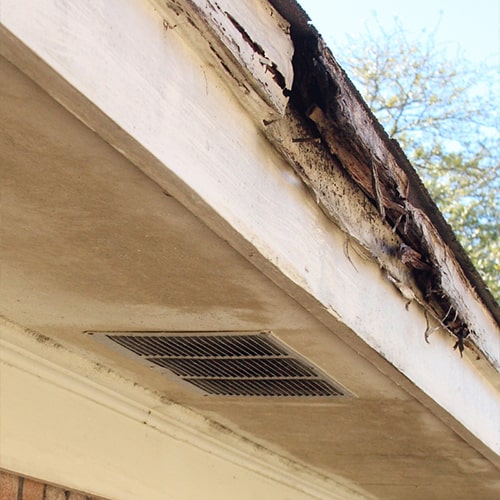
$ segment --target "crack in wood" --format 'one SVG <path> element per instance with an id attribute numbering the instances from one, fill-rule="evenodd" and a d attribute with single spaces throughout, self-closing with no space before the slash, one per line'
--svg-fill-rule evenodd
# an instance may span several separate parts
<path id="1" fill-rule="evenodd" d="M 413 171 L 408 161 L 401 168 L 401 151 L 395 156 L 384 141 L 382 129 L 319 37 L 308 34 L 304 36 L 294 31 L 292 25 L 292 37 L 295 46 L 294 67 L 295 78 L 290 103 L 312 125 L 320 139 L 377 209 L 382 221 L 387 221 L 393 234 L 397 234 L 402 241 L 395 255 L 407 268 L 408 280 L 401 281 L 396 275 L 392 280 L 405 296 L 406 283 L 413 283 L 422 295 L 421 305 L 435 317 L 440 324 L 454 334 L 457 339 L 455 346 L 462 353 L 464 346 L 464 341 L 470 333 L 465 316 L 458 313 L 457 299 L 443 283 L 442 256 L 436 254 L 435 246 L 443 245 L 437 232 L 419 204 L 419 195 L 410 197 L 410 179 L 406 170 Z M 319 199 L 318 191 L 322 189 L 314 179 L 308 179 L 307 183 Z M 450 308 L 456 311 L 454 321 L 448 320 Z M 389 274 L 393 273 L 390 266 L 386 268 Z M 378 250 L 371 248 L 375 255 Z"/>
<path id="2" fill-rule="evenodd" d="M 224 13 L 232 24 L 241 35 L 243 39 L 257 55 L 261 56 L 259 59 L 260 63 L 266 68 L 266 72 L 271 73 L 273 81 L 282 89 L 285 96 L 289 96 L 291 91 L 286 88 L 286 80 L 283 74 L 278 69 L 276 63 L 268 59 L 264 50 L 263 47 L 252 39 L 240 23 L 229 13 L 226 10 Z"/>

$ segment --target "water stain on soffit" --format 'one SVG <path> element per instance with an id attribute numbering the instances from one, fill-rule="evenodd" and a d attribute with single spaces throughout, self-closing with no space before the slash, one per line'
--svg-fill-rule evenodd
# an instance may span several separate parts
<path id="1" fill-rule="evenodd" d="M 23 286 L 37 293 L 52 287 L 60 296 L 76 294 L 101 304 L 124 303 L 160 306 L 186 311 L 219 310 L 223 306 L 249 320 L 267 322 L 273 315 L 272 284 L 263 276 L 254 272 L 248 262 L 123 157 L 27 79 L 2 59 L 1 72 L 13 84 L 6 88 L 2 108 L 6 117 L 0 138 L 3 163 L 1 171 L 3 236 L 2 255 L 3 271 L 2 289 L 7 290 L 7 284 L 23 283 L 30 275 L 30 285 Z M 235 275 L 232 269 L 235 263 L 245 263 L 240 275 Z M 210 283 L 210 291 L 199 285 Z"/>

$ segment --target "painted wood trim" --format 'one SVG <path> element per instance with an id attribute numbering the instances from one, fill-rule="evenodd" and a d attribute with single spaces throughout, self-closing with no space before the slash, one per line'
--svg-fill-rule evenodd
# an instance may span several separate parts
<path id="1" fill-rule="evenodd" d="M 188 36 L 198 52 L 223 78 L 232 82 L 237 97 L 245 103 L 260 120 L 273 119 L 283 114 L 286 108 L 293 81 L 293 70 L 292 66 L 293 46 L 290 36 L 289 24 L 268 2 L 261 0 L 240 0 L 236 2 L 229 0 L 169 0 L 165 1 L 150 0 L 164 18 L 163 25 L 167 31 L 175 31 L 182 36 Z"/>

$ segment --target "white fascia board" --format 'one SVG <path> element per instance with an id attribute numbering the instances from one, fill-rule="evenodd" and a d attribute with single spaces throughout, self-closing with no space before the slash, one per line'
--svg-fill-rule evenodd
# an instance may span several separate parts
<path id="1" fill-rule="evenodd" d="M 452 338 L 437 331 L 428 345 L 423 336 L 429 325 L 423 311 L 416 303 L 406 307 L 406 299 L 384 278 L 378 264 L 348 250 L 349 238 L 326 218 L 300 181 L 263 135 L 253 116 L 241 104 L 219 75 L 177 29 L 165 29 L 162 18 L 148 2 L 109 0 L 93 3 L 62 0 L 56 4 L 48 0 L 3 0 L 0 13 L 3 25 L 1 49 L 6 57 L 31 77 L 50 94 L 163 187 L 328 326 L 334 317 L 347 325 L 355 334 L 345 340 L 354 345 L 383 370 L 385 365 L 372 349 L 400 371 L 398 381 L 417 397 L 423 394 L 446 411 L 436 410 L 444 419 L 449 414 L 461 424 L 449 423 L 471 441 L 469 432 L 496 454 L 500 455 L 500 392 L 478 369 L 473 359 L 461 358 L 452 348 Z M 489 329 L 497 339 L 499 329 L 492 323 Z"/>
<path id="2" fill-rule="evenodd" d="M 0 468 L 107 498 L 133 499 L 199 498 L 208 492 L 214 498 L 268 498 L 321 499 L 372 498 L 342 478 L 327 477 L 271 452 L 212 423 L 207 419 L 185 408 L 165 400 L 161 395 L 147 390 L 111 371 L 89 361 L 80 353 L 68 350 L 46 338 L 0 318 Z"/>
<path id="3" fill-rule="evenodd" d="M 216 59 L 214 67 L 221 69 L 220 59 L 224 59 L 223 78 L 234 78 L 238 83 L 240 98 L 246 96 L 240 89 L 246 87 L 246 92 L 255 91 L 272 109 L 267 119 L 284 114 L 293 82 L 293 70 L 292 66 L 293 44 L 290 35 L 290 25 L 266 0 L 191 0 L 183 2 L 184 7 L 183 12 L 176 21 L 178 25 L 189 19 L 202 34 L 205 39 L 199 41 L 200 51 L 206 51 L 208 41 Z M 168 7 L 179 7 L 179 2 L 162 2 L 154 1 L 155 5 L 162 13 L 169 14 Z M 258 108 L 264 108 L 261 101 Z M 231 74 L 227 74 L 230 66 Z"/>

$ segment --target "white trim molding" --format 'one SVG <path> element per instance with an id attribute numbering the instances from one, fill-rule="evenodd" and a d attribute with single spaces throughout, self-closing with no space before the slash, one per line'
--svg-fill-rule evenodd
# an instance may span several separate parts
<path id="1" fill-rule="evenodd" d="M 371 498 L 343 479 L 327 477 L 245 439 L 195 413 L 135 384 L 110 370 L 85 359 L 82 353 L 73 352 L 47 338 L 26 330 L 7 321 L 0 319 L 0 468 L 108 498 L 132 499 L 197 498 L 202 490 L 209 492 L 212 498 L 315 498 L 320 499 Z"/>

